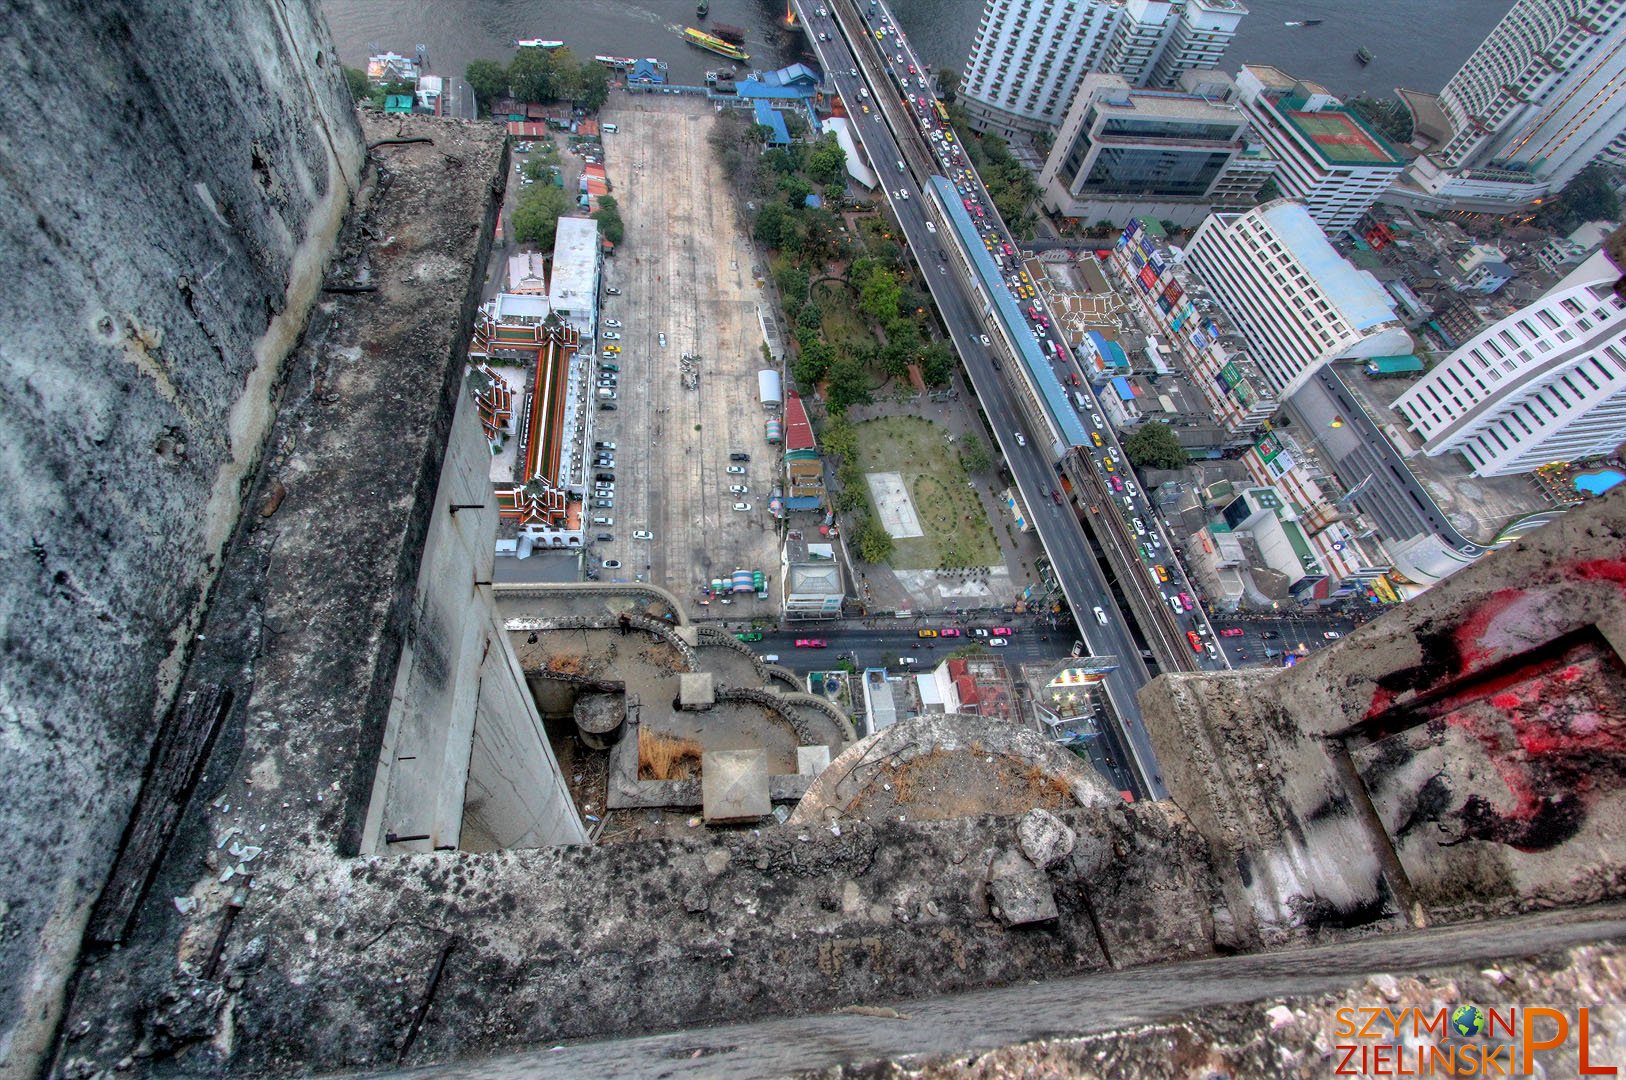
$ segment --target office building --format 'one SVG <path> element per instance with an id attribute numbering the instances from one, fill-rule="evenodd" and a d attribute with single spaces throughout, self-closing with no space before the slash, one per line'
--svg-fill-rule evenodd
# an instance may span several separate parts
<path id="1" fill-rule="evenodd" d="M 1283 195 L 1304 201 L 1313 219 L 1330 233 L 1349 228 L 1401 176 L 1405 162 L 1381 134 L 1330 92 L 1316 84 L 1298 80 L 1269 65 L 1245 65 L 1235 81 L 1256 134 L 1278 164 L 1273 179 Z"/>
<path id="2" fill-rule="evenodd" d="M 1581 263 L 1601 246 L 1605 239 L 1619 227 L 1618 222 L 1594 221 L 1583 224 L 1565 237 L 1552 237 L 1536 254 L 1536 259 L 1546 269 L 1555 273 L 1564 273 L 1570 267 Z"/>
<path id="3" fill-rule="evenodd" d="M 1099 73 L 1084 77 L 1039 177 L 1045 204 L 1051 211 L 1092 223 L 1104 220 L 1120 226 L 1137 215 L 1194 226 L 1213 208 L 1244 209 L 1254 205 L 1255 194 L 1275 169 L 1275 161 L 1250 134 L 1248 118 L 1235 101 L 1235 83 L 1219 72 L 1186 72 L 1181 91 L 1136 90 L 1122 75 Z"/>
<path id="4" fill-rule="evenodd" d="M 1010 137 L 1019 132 L 1050 132 L 1062 121 L 1085 75 L 1098 71 L 1122 74 L 1132 86 L 1175 86 L 1185 71 L 1215 68 L 1247 9 L 1237 0 L 1066 0 L 1054 3 L 1035 0 L 988 0 L 962 78 L 959 96 L 974 127 Z"/>
<path id="5" fill-rule="evenodd" d="M 1287 398 L 1324 365 L 1336 360 L 1412 353 L 1413 343 L 1387 293 L 1368 272 L 1357 270 L 1333 249 L 1303 203 L 1282 198 L 1241 214 L 1215 214 L 1202 223 L 1185 252 L 1186 265 L 1212 292 L 1252 346 L 1253 354 L 1277 398 Z"/>
<path id="6" fill-rule="evenodd" d="M 1431 456 L 1460 452 L 1479 476 L 1517 474 L 1552 462 L 1580 460 L 1610 453 L 1626 438 L 1626 307 L 1612 290 L 1621 273 L 1602 250 L 1591 257 L 1537 301 L 1485 328 L 1396 400 L 1395 408 L 1424 442 L 1423 451 Z"/>
<path id="7" fill-rule="evenodd" d="M 1603 157 L 1619 163 L 1626 146 L 1626 0 L 1518 0 L 1437 96 L 1408 92 L 1404 96 L 1413 109 L 1419 136 L 1433 144 L 1408 172 L 1408 180 L 1423 191 L 1446 198 L 1525 203 L 1562 188 L 1581 168 Z"/>

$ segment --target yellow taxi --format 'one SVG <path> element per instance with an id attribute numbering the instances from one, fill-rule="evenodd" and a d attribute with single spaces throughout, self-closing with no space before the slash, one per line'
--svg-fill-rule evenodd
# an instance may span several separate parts
<path id="1" fill-rule="evenodd" d="M 1090 435 L 1094 446 L 1099 447 L 1104 445 L 1103 441 L 1099 433 L 1091 431 Z"/>
<path id="2" fill-rule="evenodd" d="M 1156 565 L 1154 568 L 1158 577 L 1161 582 L 1169 582 L 1169 576 L 1166 568 L 1162 565 Z"/>
<path id="3" fill-rule="evenodd" d="M 933 629 L 922 629 L 918 631 L 918 636 L 921 638 L 935 638 L 939 636 L 937 630 Z"/>
<path id="4" fill-rule="evenodd" d="M 622 351 L 621 346 L 612 344 L 605 347 L 603 351 L 608 354 L 613 355 L 619 355 Z"/>

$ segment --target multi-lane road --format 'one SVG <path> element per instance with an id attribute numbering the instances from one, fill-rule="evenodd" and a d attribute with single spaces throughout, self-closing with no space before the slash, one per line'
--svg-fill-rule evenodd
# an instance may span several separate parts
<path id="1" fill-rule="evenodd" d="M 1048 494 L 1060 486 L 1048 432 L 1035 439 L 1013 388 L 1004 379 L 1017 361 L 994 338 L 1003 333 L 989 307 L 968 286 L 965 258 L 956 251 L 941 208 L 929 205 L 924 176 L 946 171 L 919 147 L 919 121 L 903 104 L 882 65 L 902 66 L 899 78 L 909 77 L 908 66 L 924 71 L 879 4 L 871 15 L 864 0 L 865 16 L 806 3 L 799 8 L 830 82 L 852 109 L 857 134 L 910 244 L 1030 513 L 1090 653 L 1118 657 L 1119 666 L 1104 683 L 1141 781 L 1135 789 L 1161 799 L 1165 794 L 1154 752 L 1141 724 L 1135 694 L 1150 677 L 1137 643 L 1117 605 L 1080 522 L 1064 501 L 1060 506 Z M 885 39 L 885 51 L 863 45 L 864 40 L 882 45 L 873 35 L 884 21 L 895 28 Z M 976 195 L 987 217 L 993 206 L 979 184 Z M 1098 606 L 1107 618 L 1103 626 L 1093 613 Z M 910 141 L 902 144 L 894 127 Z"/>

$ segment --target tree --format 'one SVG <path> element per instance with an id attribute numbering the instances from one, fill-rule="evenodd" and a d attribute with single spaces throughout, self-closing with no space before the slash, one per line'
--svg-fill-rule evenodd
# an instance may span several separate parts
<path id="1" fill-rule="evenodd" d="M 798 312 L 796 321 L 798 326 L 813 330 L 818 330 L 822 328 L 822 311 L 818 304 L 810 300 L 802 305 Z"/>
<path id="2" fill-rule="evenodd" d="M 843 417 L 835 417 L 830 420 L 821 434 L 820 439 L 826 455 L 839 462 L 843 462 L 854 459 L 857 445 L 857 431 L 855 426 Z"/>
<path id="3" fill-rule="evenodd" d="M 762 207 L 758 214 L 754 229 L 755 237 L 768 248 L 778 248 L 782 247 L 793 223 L 787 207 L 780 203 L 770 202 Z"/>
<path id="4" fill-rule="evenodd" d="M 902 294 L 901 284 L 895 276 L 880 266 L 870 268 L 865 280 L 856 283 L 859 289 L 859 307 L 870 317 L 883 324 L 896 319 Z"/>
<path id="5" fill-rule="evenodd" d="M 808 175 L 816 184 L 825 185 L 841 184 L 846 172 L 846 155 L 834 134 L 828 134 L 821 138 L 809 155 L 806 170 Z"/>
<path id="6" fill-rule="evenodd" d="M 612 199 L 608 196 L 600 196 L 599 201 L 599 208 L 590 216 L 598 222 L 602 236 L 612 244 L 619 246 L 624 239 L 625 231 L 624 223 Z"/>
<path id="7" fill-rule="evenodd" d="M 480 59 L 471 62 L 465 69 L 465 79 L 469 84 L 481 109 L 488 110 L 493 101 L 507 92 L 509 84 L 507 70 L 497 61 L 486 59 Z"/>
<path id="8" fill-rule="evenodd" d="M 800 354 L 792 369 L 792 376 L 801 387 L 811 388 L 826 377 L 835 359 L 835 349 L 823 340 L 810 340 L 802 345 Z"/>
<path id="9" fill-rule="evenodd" d="M 1576 175 L 1563 190 L 1560 199 L 1572 216 L 1571 229 L 1589 221 L 1609 221 L 1618 220 L 1621 210 L 1620 200 L 1609 180 L 1608 172 L 1600 166 L 1593 165 L 1586 168 Z"/>
<path id="10" fill-rule="evenodd" d="M 979 435 L 971 434 L 962 439 L 960 449 L 960 460 L 963 467 L 970 473 L 978 473 L 990 469 L 994 464 L 994 459 L 988 446 Z"/>
<path id="11" fill-rule="evenodd" d="M 921 355 L 922 377 L 929 386 L 947 386 L 951 380 L 957 358 L 953 350 L 942 342 L 931 342 L 926 346 Z"/>
<path id="12" fill-rule="evenodd" d="M 809 276 L 805 270 L 793 264 L 784 264 L 775 273 L 775 280 L 781 295 L 782 300 L 787 309 L 804 303 L 809 295 Z"/>
<path id="13" fill-rule="evenodd" d="M 535 48 L 521 48 L 507 69 L 507 81 L 514 95 L 522 101 L 539 103 L 555 100 L 558 82 L 555 61 L 550 50 Z"/>
<path id="14" fill-rule="evenodd" d="M 516 241 L 533 244 L 548 250 L 553 246 L 558 220 L 570 208 L 570 201 L 563 191 L 548 184 L 536 184 L 522 196 L 513 214 L 513 228 Z"/>
<path id="15" fill-rule="evenodd" d="M 353 67 L 344 66 L 342 70 L 353 101 L 358 104 L 368 101 L 371 96 L 371 87 L 364 71 Z"/>
<path id="16" fill-rule="evenodd" d="M 857 537 L 857 545 L 860 558 L 867 563 L 876 564 L 884 563 L 892 557 L 894 549 L 893 540 L 876 518 L 871 517 L 866 520 Z"/>
<path id="17" fill-rule="evenodd" d="M 804 206 L 807 196 L 813 193 L 813 189 L 806 179 L 798 175 L 781 176 L 777 186 L 784 194 L 787 205 L 793 208 L 800 208 Z"/>
<path id="18" fill-rule="evenodd" d="M 1151 421 L 1143 424 L 1122 441 L 1123 450 L 1134 466 L 1166 469 L 1180 469 L 1188 463 L 1188 455 L 1169 426 L 1161 422 Z"/>
<path id="19" fill-rule="evenodd" d="M 596 111 L 602 108 L 607 100 L 609 91 L 609 70 L 595 62 L 589 61 L 581 65 L 579 77 L 580 89 L 576 104 L 591 111 Z"/>
<path id="20" fill-rule="evenodd" d="M 828 409 L 833 416 L 841 416 L 850 405 L 867 404 L 872 401 L 867 370 L 864 362 L 855 355 L 850 354 L 837 358 L 830 368 L 828 379 Z"/>

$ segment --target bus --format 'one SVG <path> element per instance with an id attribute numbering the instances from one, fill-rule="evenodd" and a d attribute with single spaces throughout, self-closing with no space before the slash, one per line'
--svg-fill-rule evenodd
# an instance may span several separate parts
<path id="1" fill-rule="evenodd" d="M 935 109 L 939 117 L 944 123 L 948 123 L 949 119 L 948 111 L 942 101 L 935 101 Z"/>
<path id="2" fill-rule="evenodd" d="M 1185 632 L 1188 640 L 1195 653 L 1201 655 L 1203 651 L 1203 646 L 1201 640 L 1194 630 L 1189 630 Z"/>

